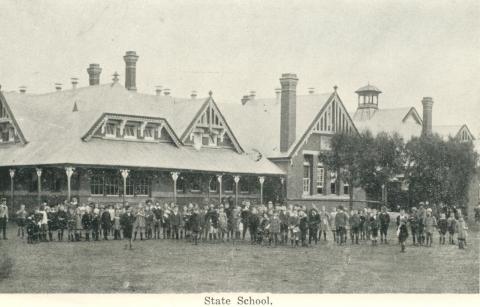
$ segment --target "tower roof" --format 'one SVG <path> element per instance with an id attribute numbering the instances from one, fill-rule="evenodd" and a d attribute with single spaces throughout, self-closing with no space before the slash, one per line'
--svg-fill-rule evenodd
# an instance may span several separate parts
<path id="1" fill-rule="evenodd" d="M 362 93 L 373 92 L 377 93 L 381 93 L 381 92 L 376 86 L 368 84 L 369 85 L 364 86 L 360 88 L 356 91 L 354 92 L 359 94 Z"/>

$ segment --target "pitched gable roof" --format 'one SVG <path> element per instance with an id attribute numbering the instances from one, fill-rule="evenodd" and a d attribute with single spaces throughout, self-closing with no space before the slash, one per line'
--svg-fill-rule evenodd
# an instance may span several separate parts
<path id="1" fill-rule="evenodd" d="M 20 143 L 24 144 L 28 142 L 27 141 L 14 115 L 11 110 L 7 101 L 1 91 L 0 92 L 0 107 L 4 108 L 8 115 L 8 117 L 15 129 L 17 134 L 20 141 Z"/>
<path id="2" fill-rule="evenodd" d="M 442 137 L 446 139 L 449 137 L 458 138 L 462 132 L 465 132 L 471 140 L 475 140 L 475 138 L 471 132 L 466 124 L 462 124 L 464 125 L 438 125 L 432 126 L 432 130 L 433 132 L 438 134 Z"/>
<path id="3" fill-rule="evenodd" d="M 212 110 L 215 114 L 223 127 L 224 132 L 226 133 L 232 142 L 235 149 L 238 153 L 243 153 L 244 151 L 224 117 L 217 105 L 212 97 L 209 97 L 203 104 L 188 126 L 185 128 L 183 133 L 181 137 L 182 142 L 186 143 L 186 140 L 199 121 L 201 116 L 207 112 Z M 213 118 L 210 117 L 207 119 L 213 121 Z"/>
<path id="4" fill-rule="evenodd" d="M 280 100 L 275 98 L 267 99 L 256 99 L 249 101 L 243 105 L 240 103 L 229 103 L 217 104 L 226 118 L 236 135 L 239 141 L 247 152 L 258 151 L 270 158 L 289 156 L 292 150 L 305 134 L 314 121 L 320 111 L 326 104 L 332 96 L 332 93 L 321 94 L 298 95 L 296 105 L 296 134 L 295 141 L 292 145 L 287 153 L 280 152 Z"/>
<path id="5" fill-rule="evenodd" d="M 389 132 L 391 133 L 396 132 L 406 140 L 410 139 L 413 136 L 417 136 L 421 134 L 422 126 L 421 119 L 419 116 L 417 111 L 412 107 L 407 107 L 403 108 L 381 109 L 376 110 L 372 116 L 368 119 L 361 116 L 362 110 L 357 109 L 353 117 L 354 122 L 358 130 L 370 130 L 373 134 L 377 134 L 381 132 Z M 412 121 L 406 120 L 411 118 Z"/>
<path id="6" fill-rule="evenodd" d="M 0 166 L 20 166 L 54 164 L 94 165 L 111 166 L 160 168 L 188 170 L 282 175 L 283 171 L 266 159 L 255 161 L 246 155 L 239 154 L 231 150 L 217 149 L 204 149 L 200 151 L 184 146 L 179 147 L 166 143 L 149 143 L 102 140 L 93 138 L 86 143 L 82 138 L 104 114 L 117 114 L 134 117 L 162 118 L 166 120 L 175 135 L 181 135 L 206 100 L 202 99 L 182 99 L 166 96 L 145 95 L 129 91 L 119 84 L 114 83 L 36 95 L 11 92 L 5 93 L 5 97 L 17 119 L 20 127 L 29 141 L 28 145 L 20 148 L 5 147 L 0 150 Z M 72 111 L 76 105 L 77 112 Z"/>

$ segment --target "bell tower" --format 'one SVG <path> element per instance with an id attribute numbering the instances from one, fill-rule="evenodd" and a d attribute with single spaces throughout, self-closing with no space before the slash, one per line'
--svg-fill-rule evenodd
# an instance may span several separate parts
<path id="1" fill-rule="evenodd" d="M 355 91 L 358 95 L 358 104 L 357 113 L 361 113 L 360 117 L 364 120 L 369 120 L 378 109 L 379 98 L 378 98 L 380 93 L 382 93 L 377 87 L 369 84 L 362 87 Z"/>

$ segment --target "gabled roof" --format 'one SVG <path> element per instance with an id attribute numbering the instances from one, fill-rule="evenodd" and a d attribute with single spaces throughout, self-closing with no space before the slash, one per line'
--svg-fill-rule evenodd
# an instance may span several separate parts
<path id="1" fill-rule="evenodd" d="M 354 122 L 358 130 L 370 130 L 373 134 L 377 134 L 381 132 L 389 132 L 391 133 L 396 132 L 406 140 L 407 140 L 414 136 L 420 136 L 422 129 L 422 123 L 417 111 L 412 107 L 407 107 L 403 108 L 379 109 L 375 111 L 373 115 L 369 119 L 362 116 L 362 109 L 357 109 L 353 117 Z M 411 117 L 411 121 L 407 120 Z"/>
<path id="2" fill-rule="evenodd" d="M 464 130 L 468 133 L 472 140 L 475 140 L 475 138 L 471 132 L 466 124 L 462 124 L 464 125 L 438 125 L 432 126 L 432 131 L 437 134 L 444 138 L 452 137 L 454 138 L 459 137 L 459 134 Z"/>
<path id="3" fill-rule="evenodd" d="M 12 125 L 14 126 L 18 136 L 20 140 L 20 143 L 23 144 L 27 143 L 27 141 L 23 133 L 18 124 L 14 115 L 11 110 L 7 101 L 1 91 L 0 92 L 0 105 L 2 105 L 7 112 Z"/>
<path id="4" fill-rule="evenodd" d="M 266 159 L 255 161 L 246 155 L 239 154 L 232 150 L 204 148 L 199 151 L 194 149 L 167 143 L 147 143 L 118 140 L 106 140 L 93 138 L 87 142 L 81 139 L 105 114 L 117 114 L 135 117 L 162 118 L 169 124 L 175 136 L 182 134 L 207 99 L 181 99 L 169 96 L 159 96 L 142 94 L 126 90 L 123 86 L 115 83 L 36 95 L 5 92 L 4 96 L 17 120 L 20 127 L 29 143 L 25 146 L 13 146 L 3 147 L 0 151 L 0 166 L 18 166 L 54 164 L 81 164 L 90 165 L 182 169 L 202 171 L 215 171 L 281 175 L 283 171 Z"/>
<path id="5" fill-rule="evenodd" d="M 295 141 L 286 153 L 280 152 L 280 100 L 275 98 L 267 99 L 256 99 L 249 101 L 243 105 L 240 102 L 217 104 L 235 133 L 246 152 L 258 151 L 269 158 L 283 157 L 289 156 L 292 150 L 300 141 L 314 121 L 320 111 L 326 104 L 332 96 L 332 93 L 321 94 L 298 95 L 296 99 L 296 134 Z"/>
<path id="6" fill-rule="evenodd" d="M 243 153 L 244 151 L 224 117 L 218 106 L 215 102 L 211 95 L 203 104 L 188 126 L 185 129 L 181 137 L 182 142 L 186 142 L 185 141 L 188 137 L 190 133 L 195 127 L 195 125 L 203 114 L 209 107 L 214 109 L 217 114 L 220 118 L 220 120 L 225 126 L 226 132 L 232 141 L 235 148 L 238 153 Z"/>

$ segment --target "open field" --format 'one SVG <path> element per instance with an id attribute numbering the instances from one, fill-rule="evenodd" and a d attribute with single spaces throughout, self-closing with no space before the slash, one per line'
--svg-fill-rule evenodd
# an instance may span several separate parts
<path id="1" fill-rule="evenodd" d="M 205 243 L 195 246 L 183 241 L 160 240 L 134 241 L 134 251 L 124 250 L 124 241 L 110 241 L 67 243 L 52 242 L 30 245 L 14 237 L 15 225 L 10 225 L 10 240 L 0 240 L 0 256 L 6 253 L 15 260 L 12 276 L 0 281 L 0 293 L 14 292 L 57 293 L 73 292 L 90 293 L 124 292 L 129 293 L 241 292 L 306 293 L 387 293 L 398 292 L 421 293 L 479 293 L 479 226 L 471 226 L 468 247 L 460 251 L 457 246 L 438 246 L 438 235 L 434 234 L 434 247 L 412 247 L 409 239 L 406 253 L 402 254 L 393 237 L 395 231 L 390 231 L 390 244 L 373 247 L 364 241 L 358 246 L 336 246 L 330 242 L 307 248 L 294 248 L 283 246 L 274 248 L 254 246 L 242 242 L 234 246 L 231 242 L 215 244 Z"/>

